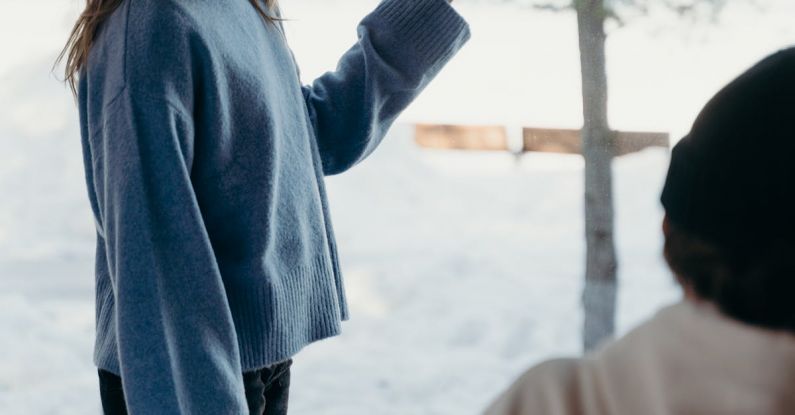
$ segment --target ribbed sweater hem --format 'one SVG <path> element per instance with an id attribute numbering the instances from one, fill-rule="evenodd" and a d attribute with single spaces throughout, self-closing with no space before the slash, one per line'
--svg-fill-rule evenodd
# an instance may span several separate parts
<path id="1" fill-rule="evenodd" d="M 236 301 L 230 305 L 238 337 L 242 370 L 246 372 L 263 368 L 285 360 L 294 356 L 307 345 L 320 340 L 338 335 L 341 331 L 342 315 L 332 265 L 329 259 L 324 256 L 316 259 L 310 264 L 278 277 L 274 277 L 244 292 L 237 292 L 235 296 Z M 94 356 L 94 363 L 98 368 L 120 375 L 120 369 L 113 317 L 112 293 L 97 317 L 97 339 Z M 98 293 L 105 295 L 103 291 L 110 290 L 110 284 L 100 281 L 97 285 Z"/>

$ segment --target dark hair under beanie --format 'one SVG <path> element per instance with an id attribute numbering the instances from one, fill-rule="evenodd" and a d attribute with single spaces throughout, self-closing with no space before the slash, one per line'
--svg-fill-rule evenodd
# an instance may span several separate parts
<path id="1" fill-rule="evenodd" d="M 698 293 L 715 301 L 726 313 L 746 322 L 795 330 L 795 47 L 768 57 L 721 90 L 706 106 L 696 120 L 690 133 L 673 149 L 671 164 L 661 199 L 669 219 L 678 228 L 718 248 L 733 271 L 726 281 L 712 281 L 710 292 Z"/>

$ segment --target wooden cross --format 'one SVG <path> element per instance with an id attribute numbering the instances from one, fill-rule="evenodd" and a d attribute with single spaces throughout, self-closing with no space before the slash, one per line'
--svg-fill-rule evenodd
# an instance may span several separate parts
<path id="1" fill-rule="evenodd" d="M 474 126 L 452 125 L 418 124 L 415 128 L 415 139 L 417 144 L 424 148 L 493 151 L 509 151 L 510 147 L 507 128 L 502 126 Z M 582 144 L 579 130 L 571 129 L 523 128 L 521 152 L 547 152 L 577 154 L 582 154 Z M 669 133 L 615 131 L 614 142 L 614 155 L 619 156 L 637 152 L 652 147 L 670 148 L 670 137 Z"/>

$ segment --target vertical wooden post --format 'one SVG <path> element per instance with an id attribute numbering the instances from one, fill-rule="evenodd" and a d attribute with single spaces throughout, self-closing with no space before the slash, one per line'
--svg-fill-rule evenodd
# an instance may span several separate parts
<path id="1" fill-rule="evenodd" d="M 611 169 L 614 150 L 612 135 L 608 122 L 608 89 L 606 69 L 606 36 L 604 26 L 607 15 L 604 0 L 574 0 L 576 6 L 581 64 L 584 125 L 582 130 L 583 154 L 585 161 L 585 228 L 587 247 L 585 278 L 586 282 L 583 297 L 585 316 L 583 331 L 583 343 L 585 351 L 590 351 L 614 332 L 617 273 L 617 262 L 614 239 L 614 219 L 612 173 Z"/>

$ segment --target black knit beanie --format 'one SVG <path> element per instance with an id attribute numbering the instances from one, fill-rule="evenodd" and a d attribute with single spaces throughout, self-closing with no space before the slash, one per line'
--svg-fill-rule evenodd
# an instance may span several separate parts
<path id="1" fill-rule="evenodd" d="M 721 248 L 725 252 L 761 253 L 774 244 L 792 245 L 795 241 L 795 47 L 774 54 L 756 65 L 720 91 L 701 112 L 688 135 L 673 149 L 671 162 L 662 197 L 662 203 L 670 221 L 679 228 Z"/>
<path id="2" fill-rule="evenodd" d="M 708 244 L 717 251 L 720 259 L 718 263 L 703 257 L 671 257 L 671 251 L 667 250 L 669 261 L 700 296 L 716 304 L 728 316 L 752 325 L 795 332 L 795 48 L 782 51 L 762 61 L 719 92 L 702 111 L 689 134 L 674 148 L 662 199 L 669 221 L 677 230 Z"/>

